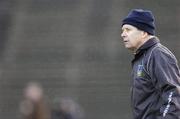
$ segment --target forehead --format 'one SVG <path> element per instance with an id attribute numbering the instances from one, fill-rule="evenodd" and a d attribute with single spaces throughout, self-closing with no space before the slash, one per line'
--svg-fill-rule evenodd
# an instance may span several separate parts
<path id="1" fill-rule="evenodd" d="M 122 30 L 125 29 L 137 29 L 137 28 L 129 24 L 125 24 L 122 26 Z"/>

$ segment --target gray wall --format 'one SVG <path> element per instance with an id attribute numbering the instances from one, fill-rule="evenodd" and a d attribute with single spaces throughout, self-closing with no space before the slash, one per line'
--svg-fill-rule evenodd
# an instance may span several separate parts
<path id="1" fill-rule="evenodd" d="M 0 9 L 0 36 L 1 40 L 0 63 L 0 119 L 20 119 L 19 109 L 19 104 L 22 99 L 23 90 L 27 83 L 31 81 L 36 81 L 41 83 L 49 100 L 53 103 L 61 97 L 70 97 L 78 102 L 83 108 L 86 114 L 86 119 L 127 119 L 131 118 L 130 99 L 130 83 L 131 79 L 130 74 L 131 70 L 131 66 L 130 62 L 133 57 L 130 52 L 125 49 L 120 37 L 120 29 L 121 21 L 132 8 L 142 8 L 152 10 L 156 18 L 156 22 L 157 28 L 156 35 L 160 38 L 161 42 L 174 52 L 179 62 L 180 56 L 179 52 L 180 46 L 180 22 L 180 8 L 180 4 L 179 0 L 170 1 L 168 0 L 148 1 L 138 0 L 114 0 L 16 0 L 16 2 L 5 0 L 0 0 L 2 7 Z"/>

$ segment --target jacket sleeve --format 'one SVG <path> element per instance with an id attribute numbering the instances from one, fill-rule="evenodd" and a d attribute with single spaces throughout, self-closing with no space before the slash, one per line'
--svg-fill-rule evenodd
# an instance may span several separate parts
<path id="1" fill-rule="evenodd" d="M 151 58 L 150 56 L 148 71 L 149 69 L 149 74 L 156 89 L 157 90 L 158 90 L 160 96 L 159 99 L 161 103 L 160 103 L 161 105 L 159 111 L 159 117 L 158 115 L 157 119 L 180 119 L 180 74 L 176 58 L 175 57 L 170 51 L 164 51 L 160 49 L 155 49 L 152 53 Z"/>

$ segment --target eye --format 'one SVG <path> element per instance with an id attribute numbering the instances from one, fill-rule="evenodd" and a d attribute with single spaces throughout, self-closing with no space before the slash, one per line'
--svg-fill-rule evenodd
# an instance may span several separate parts
<path id="1" fill-rule="evenodd" d="M 130 28 L 126 28 L 127 33 L 128 32 L 132 30 Z"/>
<path id="2" fill-rule="evenodd" d="M 132 30 L 129 28 L 124 28 L 123 30 L 122 28 L 122 33 L 124 32 L 128 32 Z"/>

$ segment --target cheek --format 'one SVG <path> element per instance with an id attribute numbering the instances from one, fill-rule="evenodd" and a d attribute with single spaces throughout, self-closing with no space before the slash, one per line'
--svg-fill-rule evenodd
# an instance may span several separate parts
<path id="1" fill-rule="evenodd" d="M 131 42 L 132 42 L 137 39 L 137 35 L 133 33 L 131 33 L 130 35 L 129 33 L 129 38 Z"/>
<path id="2" fill-rule="evenodd" d="M 138 34 L 131 34 L 129 37 L 129 39 L 132 45 L 137 45 L 139 41 L 140 37 Z"/>
<path id="3" fill-rule="evenodd" d="M 131 34 L 131 39 L 133 39 L 135 41 L 139 41 L 141 36 L 139 35 L 141 34 L 135 32 Z"/>

